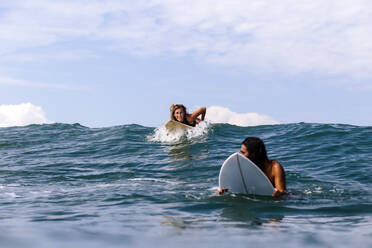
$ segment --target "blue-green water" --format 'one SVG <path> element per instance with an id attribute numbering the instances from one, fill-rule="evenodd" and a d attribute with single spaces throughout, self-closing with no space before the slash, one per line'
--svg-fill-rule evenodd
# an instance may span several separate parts
<path id="1" fill-rule="evenodd" d="M 309 246 L 332 247 L 372 247 L 372 127 L 299 123 L 295 124 L 249 127 L 240 127 L 224 124 L 206 125 L 195 133 L 177 137 L 168 137 L 163 130 L 137 125 L 128 125 L 95 129 L 77 125 L 57 124 L 4 128 L 0 128 L 0 247 L 157 247 L 161 246 L 196 247 L 305 247 Z M 240 148 L 240 143 L 247 136 L 257 136 L 263 139 L 267 147 L 269 158 L 279 160 L 286 170 L 288 195 L 280 198 L 227 195 L 220 196 L 216 194 L 220 166 L 229 155 Z"/>

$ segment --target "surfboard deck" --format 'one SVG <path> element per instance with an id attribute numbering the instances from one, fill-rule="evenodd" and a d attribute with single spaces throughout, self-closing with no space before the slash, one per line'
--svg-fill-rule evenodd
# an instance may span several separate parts
<path id="1" fill-rule="evenodd" d="M 225 192 L 229 192 L 239 194 L 248 194 L 270 196 L 274 193 L 274 188 L 269 180 L 263 172 L 254 163 L 244 156 L 237 152 L 229 156 L 224 162 L 220 170 L 219 179 L 219 187 Z"/>
<path id="2" fill-rule="evenodd" d="M 191 129 L 192 127 L 187 125 L 173 120 L 169 120 L 165 125 L 166 129 L 171 132 L 179 130 L 185 131 Z"/>

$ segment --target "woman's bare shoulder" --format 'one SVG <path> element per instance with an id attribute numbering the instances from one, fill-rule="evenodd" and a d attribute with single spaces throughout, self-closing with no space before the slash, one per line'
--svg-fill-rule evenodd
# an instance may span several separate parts
<path id="1" fill-rule="evenodd" d="M 281 163 L 275 160 L 271 160 L 272 168 L 272 169 L 275 173 L 276 170 L 277 172 L 282 171 L 280 172 L 284 171 L 283 166 L 280 164 Z"/>

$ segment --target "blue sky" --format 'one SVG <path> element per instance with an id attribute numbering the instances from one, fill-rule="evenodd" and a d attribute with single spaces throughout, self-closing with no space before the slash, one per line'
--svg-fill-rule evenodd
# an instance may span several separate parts
<path id="1" fill-rule="evenodd" d="M 372 125 L 372 3 L 360 0 L 350 1 L 295 1 L 239 0 L 219 1 L 201 0 L 93 1 L 76 0 L 72 1 L 16 1 L 0 2 L 0 121 L 22 118 L 34 120 L 41 110 L 45 120 L 66 123 L 79 123 L 92 127 L 99 127 L 135 123 L 148 126 L 159 126 L 169 118 L 168 108 L 170 103 L 183 103 L 191 110 L 201 106 L 213 107 L 209 117 L 216 119 L 219 110 L 227 116 L 249 119 L 247 123 L 253 123 L 254 118 L 263 116 L 275 123 L 310 122 Z M 10 106 L 18 105 L 24 109 L 23 103 L 30 103 L 36 108 L 26 113 L 20 109 L 17 116 Z"/>

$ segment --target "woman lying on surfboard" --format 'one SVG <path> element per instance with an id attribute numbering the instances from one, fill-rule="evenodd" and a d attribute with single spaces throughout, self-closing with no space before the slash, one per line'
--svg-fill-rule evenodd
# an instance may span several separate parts
<path id="1" fill-rule="evenodd" d="M 206 107 L 202 107 L 198 109 L 191 114 L 188 114 L 184 105 L 180 104 L 171 104 L 170 107 L 171 120 L 174 120 L 182 123 L 187 125 L 195 127 L 195 125 L 204 120 L 206 113 Z M 198 116 L 200 116 L 201 114 L 201 118 L 199 120 Z"/>
<path id="2" fill-rule="evenodd" d="M 286 187 L 285 172 L 282 166 L 278 161 L 274 160 L 268 160 L 266 149 L 263 141 L 256 137 L 247 137 L 242 143 L 240 153 L 249 159 L 261 169 L 267 177 L 273 186 L 275 191 L 274 190 L 273 196 L 277 196 L 285 194 Z M 224 191 L 219 188 L 218 187 L 218 193 L 223 195 Z"/>

